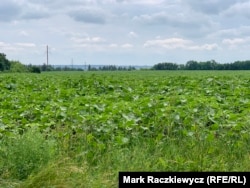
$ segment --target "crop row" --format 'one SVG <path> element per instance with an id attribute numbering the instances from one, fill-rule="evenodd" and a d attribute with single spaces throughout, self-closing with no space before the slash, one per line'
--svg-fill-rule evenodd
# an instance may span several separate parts
<path id="1" fill-rule="evenodd" d="M 130 140 L 140 137 L 151 137 L 161 140 L 176 135 L 176 139 L 182 136 L 188 136 L 200 139 L 211 139 L 228 136 L 235 138 L 242 136 L 249 140 L 250 108 L 250 77 L 238 74 L 230 75 L 215 75 L 193 76 L 182 74 L 171 74 L 167 73 L 143 75 L 139 73 L 130 72 L 121 74 L 111 73 L 73 73 L 67 74 L 45 73 L 37 75 L 33 74 L 0 74 L 0 136 L 14 136 L 21 133 L 31 127 L 36 127 L 50 136 L 61 137 L 74 134 L 81 134 L 90 140 L 101 142 L 107 141 L 118 145 L 129 144 Z"/>

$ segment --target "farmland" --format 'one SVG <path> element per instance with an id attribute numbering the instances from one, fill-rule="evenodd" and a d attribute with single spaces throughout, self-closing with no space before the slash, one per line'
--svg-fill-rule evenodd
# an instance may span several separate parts
<path id="1" fill-rule="evenodd" d="M 250 171 L 250 71 L 138 71 L 116 72 L 44 72 L 40 74 L 24 73 L 14 74 L 4 73 L 0 74 L 0 187 L 117 187 L 118 171 Z"/>

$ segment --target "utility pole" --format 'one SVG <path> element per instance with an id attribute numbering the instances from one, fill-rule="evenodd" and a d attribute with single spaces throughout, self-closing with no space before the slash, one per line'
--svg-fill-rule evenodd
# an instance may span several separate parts
<path id="1" fill-rule="evenodd" d="M 48 56 L 48 52 L 49 52 L 48 48 L 48 44 L 46 50 L 47 60 L 47 67 L 49 62 L 48 61 L 49 61 Z"/>
<path id="2" fill-rule="evenodd" d="M 73 66 L 74 62 L 73 61 L 73 57 L 71 60 L 72 71 L 73 70 Z"/>

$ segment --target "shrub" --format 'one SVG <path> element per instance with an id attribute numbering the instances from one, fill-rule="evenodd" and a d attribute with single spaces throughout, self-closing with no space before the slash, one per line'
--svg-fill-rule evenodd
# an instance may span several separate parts
<path id="1" fill-rule="evenodd" d="M 33 73 L 41 73 L 41 69 L 37 66 L 32 66 L 31 71 Z"/>
<path id="2" fill-rule="evenodd" d="M 38 170 L 39 168 L 47 163 L 55 153 L 54 151 L 52 142 L 45 139 L 41 133 L 37 131 L 33 130 L 29 130 L 29 131 L 23 134 L 24 135 L 19 135 L 15 138 L 6 138 L 0 143 L 0 147 L 3 151 L 0 152 L 0 175 L 3 177 L 19 179 L 20 180 L 25 179 L 32 173 Z"/>

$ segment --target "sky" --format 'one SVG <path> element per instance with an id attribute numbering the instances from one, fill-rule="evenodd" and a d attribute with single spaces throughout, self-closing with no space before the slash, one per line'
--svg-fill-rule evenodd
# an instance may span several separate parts
<path id="1" fill-rule="evenodd" d="M 17 60 L 25 64 L 41 65 L 47 63 L 46 50 L 48 45 L 49 64 L 54 65 L 131 65 L 151 66 L 158 63 L 165 62 L 184 64 L 189 60 L 202 61 L 214 60 L 220 63 L 230 63 L 239 60 L 250 60 L 250 0 L 124 0 L 0 0 L 0 53 L 4 53 L 9 60 Z"/>

